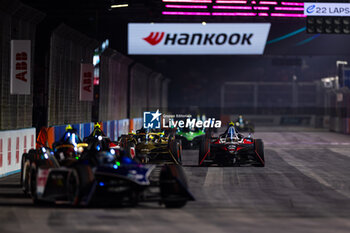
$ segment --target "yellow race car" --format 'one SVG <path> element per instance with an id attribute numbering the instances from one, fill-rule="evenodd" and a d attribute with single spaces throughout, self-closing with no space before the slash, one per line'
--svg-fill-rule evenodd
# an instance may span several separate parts
<path id="1" fill-rule="evenodd" d="M 182 164 L 182 148 L 181 141 L 175 138 L 175 130 L 165 131 L 156 131 L 142 129 L 134 133 L 130 133 L 127 135 L 122 135 L 119 140 L 119 144 L 124 150 L 128 156 L 143 163 L 163 163 Z"/>

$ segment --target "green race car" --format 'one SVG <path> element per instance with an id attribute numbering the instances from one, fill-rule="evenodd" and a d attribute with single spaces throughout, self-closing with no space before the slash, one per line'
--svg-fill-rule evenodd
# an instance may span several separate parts
<path id="1" fill-rule="evenodd" d="M 180 140 L 181 140 L 183 148 L 184 149 L 198 149 L 201 141 L 205 134 L 205 133 L 204 129 L 194 128 L 195 129 L 185 128 L 179 128 L 178 130 L 177 128 L 176 138 Z"/>

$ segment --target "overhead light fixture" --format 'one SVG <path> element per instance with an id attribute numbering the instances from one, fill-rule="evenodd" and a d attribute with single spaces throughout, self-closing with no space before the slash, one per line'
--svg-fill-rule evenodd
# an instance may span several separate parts
<path id="1" fill-rule="evenodd" d="M 314 33 L 321 34 L 350 34 L 350 17 L 338 17 L 330 16 L 332 17 L 326 16 L 308 16 L 306 20 L 307 32 L 307 33 L 312 34 L 316 34 Z"/>
<path id="2" fill-rule="evenodd" d="M 127 7 L 130 5 L 128 4 L 115 4 L 110 6 L 112 7 L 110 8 L 122 8 Z"/>

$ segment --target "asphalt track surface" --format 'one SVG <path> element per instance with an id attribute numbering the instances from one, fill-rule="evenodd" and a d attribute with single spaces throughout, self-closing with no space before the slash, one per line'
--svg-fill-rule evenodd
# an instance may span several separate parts
<path id="1" fill-rule="evenodd" d="M 160 232 L 164 233 L 181 232 L 257 232 L 261 233 L 282 232 L 310 232 L 321 233 L 350 232 L 350 136 L 318 130 L 288 128 L 279 130 L 263 129 L 254 134 L 256 138 L 262 138 L 265 143 L 265 151 L 266 167 L 196 167 L 198 151 L 184 151 L 183 158 L 190 188 L 197 200 L 180 209 L 167 209 L 157 204 L 142 204 L 137 207 L 85 208 L 55 207 L 56 206 L 42 207 L 34 206 L 29 198 L 25 198 L 19 188 L 18 175 L 9 176 L 0 180 L 0 233 L 31 232 L 47 233 L 54 232 L 79 232 L 83 233 L 96 232 Z"/>

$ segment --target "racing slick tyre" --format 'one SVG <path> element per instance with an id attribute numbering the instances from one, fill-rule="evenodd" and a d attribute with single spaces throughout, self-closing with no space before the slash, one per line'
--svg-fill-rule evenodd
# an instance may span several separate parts
<path id="1" fill-rule="evenodd" d="M 205 160 L 204 162 L 205 157 L 209 156 L 209 139 L 207 137 L 203 137 L 200 144 L 199 150 L 198 165 L 200 166 L 204 166 L 206 165 Z"/>
<path id="2" fill-rule="evenodd" d="M 29 184 L 31 196 L 34 204 L 37 205 L 42 205 L 46 204 L 46 202 L 39 200 L 37 196 L 37 168 L 35 164 L 33 162 L 30 167 L 29 178 Z"/>
<path id="3" fill-rule="evenodd" d="M 265 166 L 264 151 L 264 145 L 262 140 L 260 139 L 256 139 L 254 144 L 256 156 L 258 164 L 255 166 L 259 167 L 263 167 Z"/>
<path id="4" fill-rule="evenodd" d="M 187 182 L 185 174 L 181 166 L 175 165 L 164 165 L 161 170 L 160 177 L 160 189 L 161 193 L 162 201 L 167 208 L 181 208 L 186 205 L 187 201 L 190 199 L 187 193 Z"/>
<path id="5" fill-rule="evenodd" d="M 29 186 L 29 182 L 30 166 L 30 160 L 26 158 L 28 154 L 24 153 L 26 154 L 23 154 L 21 164 L 21 173 L 20 184 L 25 195 L 26 196 L 28 196 L 30 192 Z"/>
<path id="6" fill-rule="evenodd" d="M 177 160 L 180 165 L 182 164 L 182 141 L 180 140 L 176 140 L 176 152 Z"/>
<path id="7" fill-rule="evenodd" d="M 181 140 L 177 140 L 177 139 L 175 140 L 171 140 L 173 141 L 169 142 L 169 147 L 171 154 L 172 159 L 177 161 L 174 161 L 175 163 L 181 165 L 182 163 L 182 145 Z"/>
<path id="8" fill-rule="evenodd" d="M 70 173 L 68 174 L 66 186 L 67 188 L 67 199 L 69 203 L 73 206 L 77 206 L 79 204 L 80 198 L 80 181 L 78 173 L 75 169 L 72 169 Z"/>
<path id="9" fill-rule="evenodd" d="M 213 129 L 209 128 L 207 128 L 207 130 L 205 132 L 204 138 L 209 140 L 209 138 L 210 140 L 213 134 Z"/>

